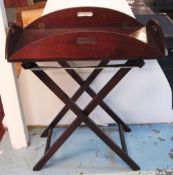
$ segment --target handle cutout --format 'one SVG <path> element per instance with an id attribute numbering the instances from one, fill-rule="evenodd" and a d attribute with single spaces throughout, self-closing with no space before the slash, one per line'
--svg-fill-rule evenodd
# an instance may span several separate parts
<path id="1" fill-rule="evenodd" d="M 97 42 L 96 38 L 90 37 L 79 37 L 76 39 L 76 43 L 79 44 L 89 44 L 93 45 L 97 43 Z"/>
<path id="2" fill-rule="evenodd" d="M 87 11 L 89 12 L 77 12 L 77 17 L 93 17 L 93 12 L 91 11 Z"/>

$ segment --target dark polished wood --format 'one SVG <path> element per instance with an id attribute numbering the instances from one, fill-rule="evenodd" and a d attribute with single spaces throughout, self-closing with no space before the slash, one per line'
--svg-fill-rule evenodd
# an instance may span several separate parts
<path id="1" fill-rule="evenodd" d="M 157 50 L 160 50 L 161 52 L 166 54 L 167 50 L 167 48 L 165 42 L 163 42 L 164 40 L 164 35 L 160 25 L 158 21 L 154 20 L 149 20 L 146 26 L 147 37 L 148 43 L 148 44 L 152 46 Z M 157 36 L 159 35 L 160 37 Z"/>
<path id="2" fill-rule="evenodd" d="M 120 27 L 124 27 L 124 28 L 128 27 L 132 27 L 137 26 L 135 27 L 141 28 L 143 25 L 135 19 L 134 18 L 123 13 L 115 10 L 105 8 L 93 7 L 77 7 L 73 8 L 69 8 L 61 10 L 56 11 L 48 14 L 38 19 L 32 23 L 26 28 L 29 29 L 40 29 L 40 25 L 42 24 L 44 28 L 48 29 L 63 28 L 77 28 L 75 27 L 83 28 L 87 28 L 88 26 L 92 28 L 109 27 L 115 26 Z"/>
<path id="3" fill-rule="evenodd" d="M 14 62 L 21 61 L 24 68 L 29 69 L 66 105 L 43 132 L 41 136 L 48 136 L 44 155 L 34 166 L 33 170 L 40 170 L 76 129 L 83 122 L 114 152 L 130 166 L 134 170 L 138 170 L 141 168 L 129 156 L 127 152 L 127 147 L 125 141 L 124 131 L 129 131 L 131 130 L 103 100 L 110 92 L 123 78 L 133 67 L 137 67 L 141 68 L 144 64 L 143 58 L 148 59 L 164 58 L 166 50 L 164 43 L 162 31 L 158 23 L 154 21 L 149 21 L 146 27 L 131 17 L 120 12 L 104 8 L 88 7 L 81 7 L 62 10 L 54 12 L 40 18 L 32 23 L 24 29 L 14 24 L 10 28 L 7 36 L 6 49 L 6 57 L 9 62 Z M 62 68 L 71 66 L 65 61 L 75 61 L 78 60 L 82 61 L 91 60 L 102 60 L 96 68 L 100 68 L 93 71 L 85 81 L 73 70 L 66 70 L 66 72 L 81 86 L 71 98 L 41 69 L 35 62 L 38 61 L 58 61 Z M 109 137 L 103 132 L 89 116 L 89 115 L 99 104 L 118 125 L 122 149 Z M 97 94 L 89 87 L 91 83 L 99 74 L 103 70 L 99 66 L 106 66 L 110 60 L 127 60 L 128 60 L 118 71 Z M 53 129 L 56 125 L 63 117 L 69 109 L 74 113 L 77 117 L 57 140 L 51 145 L 51 140 Z M 83 111 L 75 102 L 85 91 L 93 98 L 84 109 Z M 121 65 L 114 65 L 115 68 Z"/>
<path id="4" fill-rule="evenodd" d="M 163 58 L 165 53 L 160 45 L 160 42 L 150 42 L 149 44 L 148 38 L 155 40 L 159 40 L 163 42 L 163 37 L 161 32 L 155 32 L 154 39 L 150 32 L 146 33 L 145 27 L 133 18 L 129 16 L 113 10 L 98 8 L 84 8 L 75 8 L 58 11 L 47 15 L 37 20 L 24 29 L 23 29 L 16 25 L 12 25 L 8 33 L 8 37 L 6 51 L 6 57 L 8 61 L 13 62 L 22 61 L 20 62 L 45 61 L 84 60 L 117 59 L 138 59 L 139 56 L 146 59 L 159 58 Z M 76 14 L 84 12 L 84 16 L 79 16 Z M 92 12 L 92 16 L 85 16 L 86 14 Z M 15 43 L 14 47 L 10 47 L 10 43 Z M 148 23 L 147 28 L 149 28 L 150 23 Z M 135 47 L 135 53 L 133 50 Z M 102 17 L 104 13 L 104 17 Z"/>
<path id="5" fill-rule="evenodd" d="M 120 138 L 121 143 L 122 147 L 122 149 L 127 155 L 128 153 L 125 139 L 124 130 L 124 129 L 120 123 L 118 126 Z"/>
<path id="6" fill-rule="evenodd" d="M 97 69 L 92 72 L 85 81 L 77 74 L 74 70 L 66 69 L 66 71 L 80 86 L 80 87 L 72 97 L 71 99 L 75 101 L 82 95 L 85 90 L 91 97 L 94 97 L 96 94 L 89 86 L 93 80 L 97 77 L 102 70 L 103 69 Z M 108 114 L 115 122 L 119 124 L 120 123 L 123 127 L 126 132 L 130 132 L 131 130 L 125 123 L 125 122 L 121 120 L 115 112 L 103 101 L 101 101 L 99 105 L 101 106 L 103 110 L 108 113 Z M 68 106 L 65 106 L 59 113 L 52 121 L 48 126 L 43 132 L 41 135 L 42 137 L 46 137 L 50 128 L 54 128 L 63 117 L 69 109 Z M 70 67 L 68 63 L 66 62 L 59 62 L 60 65 L 64 67 Z M 97 66 L 107 66 L 105 65 L 109 62 L 107 61 L 103 61 Z"/>
<path id="7" fill-rule="evenodd" d="M 134 170 L 138 170 L 140 169 L 138 165 L 117 145 L 107 136 L 103 133 L 91 119 L 87 117 L 95 108 L 99 103 L 119 82 L 131 69 L 132 68 L 121 68 L 111 79 L 99 92 L 90 102 L 85 108 L 83 111 L 68 97 L 66 93 L 64 93 L 60 87 L 45 73 L 42 71 L 32 71 L 47 87 L 69 107 L 77 116 L 77 117 L 62 135 L 59 139 L 57 139 L 53 145 L 51 147 L 43 156 L 34 167 L 33 170 L 40 170 L 45 164 L 61 146 L 78 126 L 83 122 L 93 131 L 94 131 L 99 138 L 100 138 L 116 153 Z M 134 62 L 134 66 L 139 63 L 139 61 L 135 61 L 137 62 Z M 129 60 L 126 64 L 130 64 Z"/>
<path id="8" fill-rule="evenodd" d="M 49 128 L 47 136 L 46 147 L 45 148 L 45 152 L 43 153 L 45 153 L 50 149 L 52 136 L 53 128 Z"/>

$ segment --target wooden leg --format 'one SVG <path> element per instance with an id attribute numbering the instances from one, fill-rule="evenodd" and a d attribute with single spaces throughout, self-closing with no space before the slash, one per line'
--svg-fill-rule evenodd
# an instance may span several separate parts
<path id="1" fill-rule="evenodd" d="M 74 80 L 80 85 L 80 87 L 74 95 L 73 94 L 72 100 L 75 101 L 81 96 L 84 91 L 85 91 L 92 97 L 94 97 L 96 94 L 89 86 L 91 83 L 98 75 L 102 70 L 103 69 L 97 69 L 93 71 L 87 79 L 85 82 L 74 70 L 66 69 L 67 73 L 69 73 Z M 126 132 L 130 132 L 131 130 L 115 113 L 104 101 L 101 101 L 99 105 L 109 114 L 114 121 L 121 124 Z M 54 128 L 60 120 L 61 120 L 68 110 L 68 107 L 65 105 L 64 107 L 59 113 L 48 126 L 43 132 L 41 135 L 41 137 L 46 137 L 50 128 Z M 59 64 L 63 67 L 70 67 L 68 63 L 66 62 L 59 62 Z M 105 62 L 101 62 L 98 66 L 104 66 L 109 62 L 107 61 L 103 61 Z"/>
<path id="2" fill-rule="evenodd" d="M 119 133 L 120 137 L 121 145 L 122 145 L 122 149 L 127 155 L 128 153 L 126 143 L 124 134 L 124 130 L 121 124 L 118 124 Z"/>
<path id="3" fill-rule="evenodd" d="M 84 83 L 83 79 L 80 87 L 72 97 L 71 99 L 74 101 L 76 101 L 82 94 L 91 83 L 98 75 L 102 70 L 103 69 L 98 69 L 94 70 L 86 80 Z M 50 128 L 54 128 L 57 124 L 63 117 L 69 109 L 67 105 L 66 104 L 58 114 L 52 121 L 44 131 L 42 132 L 41 137 L 46 137 Z M 109 61 L 105 61 L 101 62 L 98 66 L 105 66 L 108 62 Z"/>
<path id="4" fill-rule="evenodd" d="M 85 116 L 84 121 L 89 128 L 96 133 L 97 136 L 110 148 L 121 158 L 134 170 L 139 170 L 140 168 L 122 149 L 116 144 L 100 129 L 97 126 L 93 121 Z M 33 170 L 38 171 L 36 170 L 40 170 L 53 155 L 63 144 L 76 129 L 83 121 L 83 119 L 82 117 L 74 120 L 73 122 L 60 137 L 60 138 L 55 141 L 55 142 L 50 148 L 37 163 L 34 167 Z"/>
<path id="5" fill-rule="evenodd" d="M 103 110 L 105 110 L 114 121 L 119 124 L 120 123 L 123 127 L 126 132 L 130 132 L 132 130 L 124 123 L 125 122 L 120 119 L 122 118 L 119 118 L 117 114 L 103 101 L 100 101 L 99 105 L 101 106 Z M 85 82 L 82 79 L 74 70 L 66 69 L 66 72 L 73 77 L 74 80 L 80 85 L 81 85 Z M 88 86 L 87 85 L 86 92 L 92 97 L 93 97 L 97 94 Z M 70 67 L 68 63 L 66 62 L 59 62 L 59 63 L 61 66 Z"/>
<path id="6" fill-rule="evenodd" d="M 52 136 L 53 128 L 50 128 L 48 132 L 47 141 L 46 140 L 46 145 L 44 153 L 45 153 L 50 149 L 51 141 Z"/>
<path id="7" fill-rule="evenodd" d="M 127 68 L 125 69 L 120 69 L 112 78 L 102 89 L 93 99 L 86 107 L 83 112 L 60 88 L 42 71 L 38 72 L 39 71 L 33 71 L 34 74 L 50 89 L 70 108 L 77 116 L 78 118 L 74 120 L 74 121 L 65 132 L 51 147 L 40 160 L 34 167 L 34 170 L 40 170 L 44 165 L 65 141 L 79 125 L 83 122 L 85 122 L 88 127 L 92 130 L 116 153 L 133 169 L 138 171 L 139 167 L 124 151 L 123 151 L 105 134 L 104 134 L 88 116 L 104 97 L 113 89 L 115 85 L 117 85 L 120 80 L 129 72 L 131 68 Z"/>

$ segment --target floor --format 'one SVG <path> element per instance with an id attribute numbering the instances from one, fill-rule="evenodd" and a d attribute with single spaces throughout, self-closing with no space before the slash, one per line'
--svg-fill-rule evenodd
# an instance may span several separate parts
<path id="1" fill-rule="evenodd" d="M 108 149 L 106 145 L 101 142 L 90 130 L 85 127 L 82 127 L 77 130 L 56 154 L 52 158 L 41 171 L 35 172 L 32 171 L 32 167 L 39 159 L 43 153 L 46 139 L 40 138 L 40 134 L 43 129 L 29 129 L 30 139 L 30 144 L 28 148 L 24 148 L 20 150 L 12 150 L 9 138 L 7 131 L 0 145 L 0 175 L 33 175 L 52 175 L 56 174 L 63 175 L 84 175 L 88 174 L 107 175 L 152 175 L 173 175 L 173 124 L 156 124 L 150 125 L 131 125 L 132 131 L 131 133 L 126 133 L 126 138 L 129 155 L 141 166 L 141 172 L 132 172 L 128 166 L 120 160 L 118 156 Z M 119 144 L 119 139 L 116 126 L 102 127 L 102 129 L 108 134 Z M 53 139 L 54 139 L 63 132 L 64 128 L 56 128 L 54 132 Z"/>

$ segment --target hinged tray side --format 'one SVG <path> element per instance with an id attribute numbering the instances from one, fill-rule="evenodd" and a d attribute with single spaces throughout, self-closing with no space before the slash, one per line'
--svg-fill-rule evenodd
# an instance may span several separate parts
<path id="1" fill-rule="evenodd" d="M 73 32 L 64 34 L 60 34 L 55 36 L 46 37 L 37 41 L 31 43 L 14 53 L 10 59 L 10 61 L 14 62 L 19 61 L 55 61 L 66 60 L 70 61 L 75 60 L 97 60 L 104 59 L 111 60 L 109 59 L 115 60 L 113 59 L 119 60 L 124 59 L 122 60 L 129 59 L 145 59 L 160 58 L 164 57 L 164 53 L 157 50 L 151 46 L 141 41 L 131 37 L 117 33 L 109 32 L 95 32 Z"/>
<path id="2" fill-rule="evenodd" d="M 168 53 L 166 46 L 166 44 L 164 39 L 164 35 L 160 25 L 158 21 L 154 20 L 149 20 L 146 26 L 146 30 L 148 43 L 149 44 L 154 48 L 157 50 L 158 50 L 164 54 L 167 55 Z"/>
<path id="3" fill-rule="evenodd" d="M 16 24 L 14 22 L 13 25 L 12 23 L 10 27 L 9 27 L 7 36 L 6 40 L 6 44 L 5 57 L 9 62 L 11 60 L 9 60 L 12 55 L 17 51 L 16 48 L 16 46 L 20 37 L 23 32 L 23 29 Z"/>
<path id="4" fill-rule="evenodd" d="M 111 59 L 153 59 L 165 57 L 166 49 L 164 42 L 162 30 L 157 22 L 151 20 L 145 27 L 135 19 L 120 12 L 109 9 L 93 7 L 82 7 L 78 8 L 72 8 L 54 12 L 42 17 L 37 20 L 24 29 L 21 28 L 13 24 L 8 32 L 6 50 L 6 57 L 8 60 L 13 62 L 18 61 L 45 61 L 68 60 L 88 60 Z"/>
<path id="5" fill-rule="evenodd" d="M 68 28 L 83 27 L 81 28 L 90 27 L 111 27 L 115 26 L 120 27 L 130 27 L 134 26 L 137 27 L 142 27 L 143 25 L 135 19 L 121 12 L 110 9 L 105 8 L 93 7 L 80 7 L 78 8 L 73 8 L 65 9 L 53 12 L 46 15 L 36 20 L 26 27 L 26 29 L 38 29 L 43 28 L 47 29 L 54 28 Z"/>

